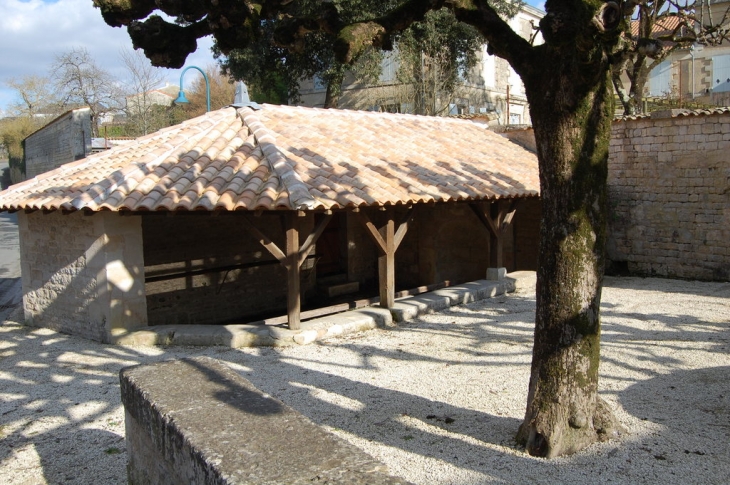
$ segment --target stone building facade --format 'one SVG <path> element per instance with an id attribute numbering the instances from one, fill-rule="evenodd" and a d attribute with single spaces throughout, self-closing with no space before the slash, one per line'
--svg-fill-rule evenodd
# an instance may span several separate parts
<path id="1" fill-rule="evenodd" d="M 668 57 L 651 70 L 644 95 L 651 98 L 672 98 L 687 103 L 698 103 L 715 106 L 730 106 L 730 42 L 726 40 L 718 44 L 705 45 L 698 43 L 688 48 L 674 50 Z M 706 25 L 720 24 L 726 29 L 730 28 L 730 0 L 709 0 L 702 3 L 696 14 L 699 21 Z"/>
<path id="2" fill-rule="evenodd" d="M 505 60 L 488 54 L 486 44 L 481 46 L 477 55 L 477 64 L 460 81 L 451 99 L 439 99 L 439 115 L 482 115 L 495 125 L 530 125 L 531 119 L 523 82 Z M 357 82 L 352 76 L 347 76 L 343 84 L 338 107 L 348 109 L 408 113 L 414 113 L 414 87 L 400 83 L 397 78 L 398 63 L 396 55 L 389 55 L 383 60 L 380 81 L 375 85 L 366 85 Z M 543 43 L 541 34 L 534 29 L 546 13 L 525 3 L 513 18 L 509 19 L 509 24 L 520 36 L 537 44 Z M 327 86 L 315 79 L 306 79 L 300 83 L 300 104 L 309 107 L 324 107 Z"/>

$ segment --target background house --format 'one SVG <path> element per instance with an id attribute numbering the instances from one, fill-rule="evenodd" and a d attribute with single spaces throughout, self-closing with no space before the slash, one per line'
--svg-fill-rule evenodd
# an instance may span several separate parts
<path id="1" fill-rule="evenodd" d="M 527 124 L 531 123 L 524 87 L 520 78 L 505 60 L 487 54 L 487 46 L 483 45 L 479 52 L 477 65 L 465 76 L 461 79 L 454 95 L 444 103 L 448 108 L 443 115 L 482 115 L 494 124 Z M 398 67 L 397 56 L 391 54 L 386 56 L 382 63 L 382 71 L 378 85 L 364 85 L 356 83 L 351 75 L 344 82 L 338 108 L 405 113 L 414 113 L 414 107 L 405 91 L 413 87 L 401 85 L 396 78 Z M 525 4 L 509 22 L 512 28 L 524 38 L 529 40 L 536 35 L 534 41 L 537 45 L 542 42 L 542 36 L 534 30 L 545 12 Z M 326 86 L 317 78 L 302 81 L 300 88 L 300 105 L 311 107 L 323 107 L 326 95 Z"/>
<path id="2" fill-rule="evenodd" d="M 138 111 L 146 108 L 152 105 L 167 106 L 171 106 L 179 93 L 179 86 L 171 84 L 166 82 L 164 86 L 148 91 L 131 95 L 126 97 L 126 101 L 127 111 L 132 112 Z"/>
<path id="3" fill-rule="evenodd" d="M 719 45 L 704 45 L 697 44 L 685 49 L 679 49 L 673 52 L 650 72 L 644 96 L 672 98 L 686 102 L 693 102 L 715 106 L 730 106 L 730 41 L 725 41 Z M 705 24 L 718 23 L 726 18 L 726 27 L 730 27 L 730 17 L 724 17 L 730 6 L 730 0 L 707 0 L 700 3 L 698 16 Z M 666 22 L 672 22 L 670 17 Z"/>

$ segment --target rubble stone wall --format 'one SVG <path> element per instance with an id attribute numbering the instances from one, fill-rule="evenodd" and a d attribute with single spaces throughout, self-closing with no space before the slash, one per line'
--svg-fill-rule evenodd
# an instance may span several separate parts
<path id="1" fill-rule="evenodd" d="M 44 327 L 104 342 L 112 335 L 123 333 L 128 330 L 147 325 L 147 314 L 144 293 L 144 269 L 142 257 L 142 235 L 139 217 L 123 217 L 116 213 L 104 212 L 88 216 L 80 212 L 66 214 L 56 211 L 46 214 L 39 211 L 30 213 L 20 212 L 18 216 L 24 312 L 25 321 L 32 325 Z"/>

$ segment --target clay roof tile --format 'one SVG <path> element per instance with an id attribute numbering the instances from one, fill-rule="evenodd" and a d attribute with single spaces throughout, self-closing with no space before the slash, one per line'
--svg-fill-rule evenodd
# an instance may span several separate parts
<path id="1" fill-rule="evenodd" d="M 241 210 L 291 208 L 306 209 L 400 204 L 410 202 L 536 196 L 540 193 L 535 156 L 481 126 L 468 121 L 405 115 L 264 105 L 262 110 L 226 108 L 140 138 L 135 141 L 66 165 L 28 181 L 17 184 L 0 194 L 0 210 L 35 209 L 146 210 Z"/>

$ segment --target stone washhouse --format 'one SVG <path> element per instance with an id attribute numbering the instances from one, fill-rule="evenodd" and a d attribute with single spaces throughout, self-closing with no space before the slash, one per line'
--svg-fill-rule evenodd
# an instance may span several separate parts
<path id="1" fill-rule="evenodd" d="M 540 211 L 537 157 L 482 125 L 466 120 L 395 114 L 266 105 L 233 105 L 63 166 L 15 185 L 0 194 L 0 210 L 18 212 L 24 313 L 27 323 L 110 343 L 131 332 L 167 325 L 272 324 L 296 330 L 306 318 L 361 305 L 392 307 L 397 296 L 485 278 L 488 268 L 535 270 Z"/>

